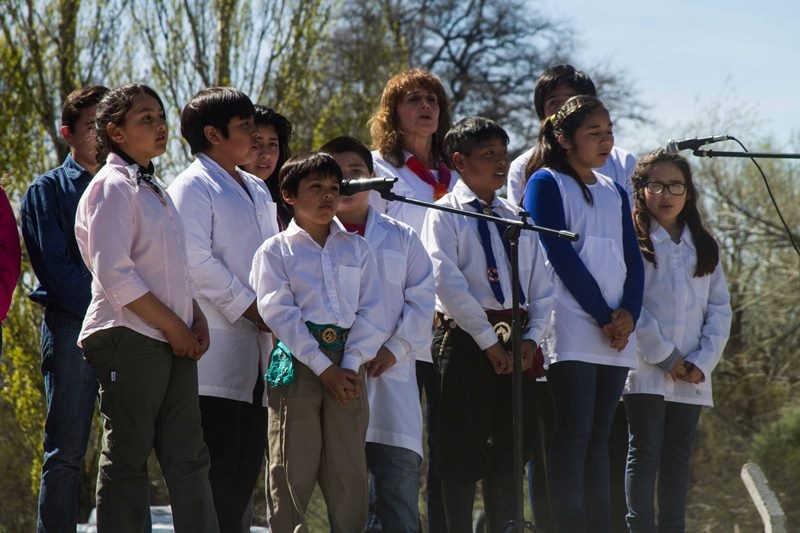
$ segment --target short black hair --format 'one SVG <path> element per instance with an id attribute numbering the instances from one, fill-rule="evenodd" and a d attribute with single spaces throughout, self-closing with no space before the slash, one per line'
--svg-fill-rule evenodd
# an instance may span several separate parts
<path id="1" fill-rule="evenodd" d="M 478 116 L 472 116 L 461 120 L 454 125 L 447 133 L 444 141 L 445 147 L 448 157 L 452 159 L 454 154 L 458 152 L 465 154 L 470 154 L 477 144 L 495 138 L 499 139 L 507 146 L 509 142 L 509 137 L 507 133 L 499 124 L 492 120 Z"/>
<path id="2" fill-rule="evenodd" d="M 575 91 L 575 95 L 585 95 L 597 97 L 597 93 L 595 85 L 589 76 L 584 71 L 576 69 L 574 66 L 567 64 L 559 64 L 546 69 L 543 73 L 537 80 L 534 91 L 534 107 L 537 115 L 540 120 L 544 119 L 544 109 L 545 101 L 548 97 L 550 93 L 558 87 L 566 85 Z"/>
<path id="3" fill-rule="evenodd" d="M 320 151 L 334 155 L 346 152 L 352 152 L 357 154 L 364 162 L 368 169 L 370 176 L 374 171 L 374 164 L 372 155 L 369 149 L 361 141 L 349 136 L 339 136 L 325 143 L 320 149 Z"/>
<path id="4" fill-rule="evenodd" d="M 302 152 L 290 158 L 281 169 L 280 174 L 280 192 L 291 197 L 296 197 L 298 192 L 300 182 L 312 176 L 334 176 L 341 185 L 343 179 L 343 175 L 339 166 L 330 154 L 316 151 L 310 152 Z"/>
<path id="5" fill-rule="evenodd" d="M 204 127 L 210 125 L 220 130 L 224 138 L 229 137 L 228 126 L 231 119 L 235 117 L 246 119 L 254 116 L 255 110 L 254 105 L 247 95 L 237 89 L 228 87 L 210 87 L 202 90 L 192 97 L 185 106 L 181 114 L 181 134 L 189 144 L 192 154 L 196 154 L 209 148 L 210 144 L 204 133 Z"/>

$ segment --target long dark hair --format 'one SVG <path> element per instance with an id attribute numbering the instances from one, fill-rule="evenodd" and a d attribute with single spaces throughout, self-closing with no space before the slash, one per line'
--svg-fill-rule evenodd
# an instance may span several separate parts
<path id="1" fill-rule="evenodd" d="M 657 260 L 650 235 L 651 217 L 645 202 L 645 187 L 649 180 L 649 173 L 658 163 L 668 163 L 674 165 L 683 175 L 686 186 L 686 197 L 684 206 L 677 218 L 689 227 L 697 252 L 697 263 L 695 268 L 694 277 L 701 277 L 713 272 L 719 261 L 719 245 L 711 234 L 704 226 L 697 205 L 697 191 L 694 185 L 690 165 L 683 156 L 659 148 L 641 158 L 634 169 L 631 179 L 634 189 L 634 224 L 640 249 L 644 258 L 657 267 Z"/>
<path id="2" fill-rule="evenodd" d="M 154 90 L 147 85 L 139 84 L 129 84 L 112 89 L 105 94 L 96 107 L 96 160 L 98 164 L 103 165 L 109 153 L 119 149 L 109 136 L 107 129 L 108 124 L 114 124 L 118 126 L 124 126 L 126 113 L 132 108 L 135 98 L 140 95 L 149 95 L 157 101 L 163 113 L 164 108 L 162 100 Z"/>
<path id="3" fill-rule="evenodd" d="M 523 191 L 528 178 L 537 170 L 546 166 L 571 177 L 580 185 L 586 202 L 592 205 L 593 199 L 590 190 L 566 159 L 566 151 L 557 140 L 561 134 L 572 143 L 575 133 L 589 115 L 600 109 L 607 111 L 603 103 L 594 96 L 586 95 L 577 95 L 566 101 L 556 113 L 544 119 L 541 125 L 537 141 L 532 155 L 525 169 L 526 180 L 523 184 Z"/>

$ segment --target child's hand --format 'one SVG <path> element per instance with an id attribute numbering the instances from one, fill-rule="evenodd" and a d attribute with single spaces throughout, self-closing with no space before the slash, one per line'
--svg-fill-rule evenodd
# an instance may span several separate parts
<path id="1" fill-rule="evenodd" d="M 703 372 L 696 366 L 690 362 L 685 362 L 684 365 L 685 371 L 685 375 L 679 379 L 681 379 L 684 381 L 695 384 L 699 384 L 705 381 L 705 377 Z"/>
<path id="2" fill-rule="evenodd" d="M 264 322 L 262 318 L 258 312 L 257 307 L 255 299 L 250 305 L 244 312 L 242 316 L 256 325 L 260 332 L 261 331 L 271 333 L 271 331 Z"/>
<path id="3" fill-rule="evenodd" d="M 342 368 L 335 365 L 331 365 L 324 371 L 319 376 L 327 392 L 333 397 L 343 403 L 359 397 L 361 393 L 361 386 L 358 374 L 351 370 Z"/>
<path id="4" fill-rule="evenodd" d="M 207 352 L 210 345 L 210 338 L 208 324 L 205 316 L 201 313 L 199 317 L 195 315 L 191 329 L 198 343 L 198 351 L 193 359 L 199 360 L 202 355 Z"/>
<path id="5" fill-rule="evenodd" d="M 195 360 L 203 353 L 200 350 L 200 343 L 195 333 L 185 324 L 179 321 L 176 325 L 163 330 L 168 342 L 170 345 L 175 356 L 182 357 L 186 357 Z M 207 333 L 207 325 L 206 327 L 206 335 Z"/>
<path id="6" fill-rule="evenodd" d="M 499 342 L 491 346 L 485 350 L 487 356 L 496 374 L 506 374 L 511 373 L 513 366 L 513 361 L 511 355 L 502 346 Z"/>
<path id="7" fill-rule="evenodd" d="M 610 346 L 618 351 L 623 350 L 627 344 L 630 335 L 634 329 L 634 325 L 632 317 L 628 311 L 622 307 L 613 311 L 611 315 L 611 322 L 606 325 L 602 328 L 603 333 L 611 341 Z"/>
<path id="8" fill-rule="evenodd" d="M 526 371 L 532 367 L 534 363 L 534 354 L 537 347 L 532 342 L 526 341 L 521 342 L 521 371 Z"/>
<path id="9" fill-rule="evenodd" d="M 673 381 L 686 378 L 687 372 L 685 366 L 685 360 L 681 355 L 675 362 L 673 366 L 668 371 L 669 374 Z"/>
<path id="10" fill-rule="evenodd" d="M 380 347 L 375 358 L 368 362 L 364 365 L 369 377 L 378 377 L 394 365 L 397 361 L 396 357 L 385 345 Z"/>

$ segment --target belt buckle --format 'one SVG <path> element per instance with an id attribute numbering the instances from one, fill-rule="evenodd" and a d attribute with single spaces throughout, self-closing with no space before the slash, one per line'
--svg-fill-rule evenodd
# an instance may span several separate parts
<path id="1" fill-rule="evenodd" d="M 503 321 L 498 321 L 493 326 L 494 330 L 499 340 L 503 343 L 508 343 L 511 338 L 512 331 L 509 322 Z"/>
<path id="2" fill-rule="evenodd" d="M 335 342 L 338 336 L 336 330 L 331 327 L 327 327 L 323 329 L 320 335 L 322 341 L 327 344 L 331 344 Z"/>

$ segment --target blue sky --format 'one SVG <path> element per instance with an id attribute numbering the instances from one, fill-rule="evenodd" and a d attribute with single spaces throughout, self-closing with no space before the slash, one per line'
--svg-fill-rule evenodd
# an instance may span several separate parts
<path id="1" fill-rule="evenodd" d="M 800 146 L 791 143 L 800 130 L 800 0 L 695 0 L 617 0 L 610 2 L 592 2 L 585 0 L 542 0 L 539 4 L 544 15 L 566 20 L 575 32 L 579 43 L 575 51 L 575 64 L 591 73 L 590 66 L 602 63 L 620 67 L 624 70 L 643 103 L 649 106 L 654 125 L 638 129 L 622 123 L 617 130 L 617 144 L 638 154 L 663 144 L 667 139 L 724 134 L 733 135 L 750 147 L 767 136 L 775 143 L 776 150 L 784 152 L 800 151 Z M 733 121 L 744 118 L 756 127 L 737 131 L 712 131 L 701 123 L 693 127 L 686 127 L 708 116 L 708 108 L 721 104 L 732 114 L 746 109 L 747 117 L 729 117 Z"/>

